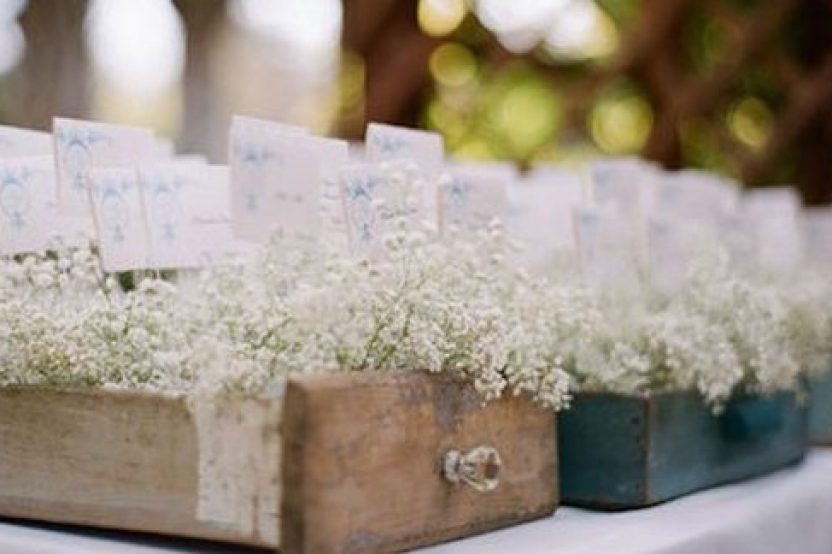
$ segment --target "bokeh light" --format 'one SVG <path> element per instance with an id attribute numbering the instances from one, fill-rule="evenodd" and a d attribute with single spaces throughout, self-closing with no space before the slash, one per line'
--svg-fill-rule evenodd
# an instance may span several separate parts
<path id="1" fill-rule="evenodd" d="M 572 0 L 567 7 L 558 13 L 546 37 L 544 45 L 548 54 L 557 57 L 576 60 L 598 58 L 609 56 L 617 49 L 619 41 L 617 28 L 611 18 L 604 13 L 592 0 Z"/>
<path id="2" fill-rule="evenodd" d="M 26 7 L 26 0 L 1 0 L 0 5 L 0 75 L 6 74 L 15 68 L 22 61 L 26 43 L 23 31 L 18 21 L 20 15 Z"/>
<path id="3" fill-rule="evenodd" d="M 467 12 L 465 0 L 419 0 L 417 11 L 417 17 L 420 28 L 428 35 L 433 36 L 444 36 L 449 34 L 456 30 L 464 19 Z"/>
<path id="4" fill-rule="evenodd" d="M 729 110 L 727 119 L 730 131 L 735 138 L 752 149 L 759 149 L 764 145 L 770 135 L 773 122 L 773 115 L 771 109 L 759 97 L 747 96 L 736 102 Z"/>
<path id="5" fill-rule="evenodd" d="M 473 53 L 463 45 L 456 43 L 446 43 L 435 49 L 430 58 L 429 65 L 432 77 L 441 85 L 449 87 L 463 86 L 470 83 L 476 78 L 477 70 L 477 61 Z"/>
<path id="6" fill-rule="evenodd" d="M 185 53 L 184 30 L 180 16 L 170 0 L 93 0 L 89 7 L 86 23 L 87 44 L 97 73 L 112 86 L 132 95 L 153 97 L 180 81 L 183 70 Z"/>
<path id="7" fill-rule="evenodd" d="M 603 151 L 610 154 L 626 154 L 638 152 L 645 144 L 652 126 L 653 114 L 651 106 L 640 91 L 632 86 L 625 84 L 617 86 L 601 95 L 588 114 L 588 125 L 592 138 Z"/>
<path id="8" fill-rule="evenodd" d="M 286 57 L 294 60 L 296 64 L 313 67 L 318 63 L 330 63 L 337 54 L 343 21 L 343 7 L 340 0 L 280 0 L 279 5 L 273 0 L 237 0 L 229 3 L 229 12 L 233 21 L 244 28 L 251 30 L 268 40 L 274 42 L 275 46 L 293 51 L 301 57 Z"/>

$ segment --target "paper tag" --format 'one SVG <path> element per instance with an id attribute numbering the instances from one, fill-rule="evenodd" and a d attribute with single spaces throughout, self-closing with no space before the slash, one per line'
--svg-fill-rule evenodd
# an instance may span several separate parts
<path id="1" fill-rule="evenodd" d="M 474 177 L 460 173 L 456 173 L 451 176 L 448 182 L 439 185 L 439 219 L 441 232 L 446 235 L 452 228 L 464 236 L 470 235 L 486 228 L 493 220 L 505 221 L 507 206 L 506 185 L 504 181 L 498 179 L 483 177 Z"/>
<path id="2" fill-rule="evenodd" d="M 565 263 L 577 263 L 574 257 L 577 252 L 577 243 L 573 221 L 573 209 L 585 203 L 583 184 L 578 173 L 565 169 L 541 168 L 534 171 L 526 178 L 512 183 L 507 189 L 508 207 L 506 226 L 508 237 L 523 247 L 516 255 L 517 262 L 528 270 L 539 274 L 548 272 Z"/>
<path id="3" fill-rule="evenodd" d="M 8 126 L 0 126 L 0 158 L 6 158 L 28 156 L 52 155 L 53 151 L 52 135 L 50 133 Z"/>
<path id="4" fill-rule="evenodd" d="M 427 215 L 424 196 L 419 184 L 413 175 L 407 175 L 406 164 L 401 164 L 400 170 L 395 163 L 385 165 L 386 172 L 380 164 L 360 164 L 347 167 L 338 174 L 349 240 L 353 253 L 374 255 L 383 251 L 383 239 L 390 230 L 391 223 L 398 220 L 411 227 L 425 221 Z"/>
<path id="5" fill-rule="evenodd" d="M 508 184 L 520 178 L 520 174 L 517 167 L 514 163 L 506 162 L 481 162 L 453 160 L 446 164 L 446 170 L 456 175 L 462 174 L 466 176 L 487 178 L 500 180 Z"/>
<path id="6" fill-rule="evenodd" d="M 654 212 L 661 216 L 693 220 L 713 225 L 717 224 L 719 219 L 734 212 L 737 206 L 739 191 L 738 186 L 716 176 L 696 171 L 665 172 L 656 179 L 654 193 Z"/>
<path id="7" fill-rule="evenodd" d="M 183 268 L 206 267 L 229 261 L 239 250 L 231 229 L 229 180 L 226 166 L 168 164 L 142 169 L 140 173 L 150 247 L 149 268 Z"/>
<path id="8" fill-rule="evenodd" d="M 694 244 L 701 244 L 702 240 L 696 227 L 676 220 L 658 217 L 650 217 L 647 222 L 647 252 L 651 283 L 657 290 L 667 293 L 677 292 L 685 283 L 694 254 L 692 248 Z"/>
<path id="9" fill-rule="evenodd" d="M 600 206 L 615 210 L 632 221 L 636 221 L 640 218 L 651 212 L 651 196 L 652 183 L 655 178 L 654 171 L 650 166 L 636 159 L 613 159 L 591 163 L 590 168 L 591 196 L 594 203 Z"/>
<path id="10" fill-rule="evenodd" d="M 757 248 L 757 261 L 761 267 L 775 271 L 783 271 L 793 269 L 799 264 L 802 254 L 801 235 L 798 223 L 801 201 L 796 191 L 788 187 L 776 187 L 778 188 L 755 189 L 747 192 L 742 200 L 742 210 L 752 225 Z"/>
<path id="11" fill-rule="evenodd" d="M 46 249 L 53 232 L 54 219 L 50 207 L 54 206 L 56 198 L 54 163 L 52 156 L 39 156 L 8 159 L 0 159 L 0 253 L 10 254 L 40 252 Z"/>
<path id="12" fill-rule="evenodd" d="M 152 132 L 146 129 L 69 119 L 55 118 L 53 122 L 54 142 L 57 167 L 59 205 L 62 214 L 89 217 L 89 204 L 87 190 L 90 169 L 94 167 L 119 167 L 136 166 L 141 163 L 158 159 L 159 147 Z"/>
<path id="13" fill-rule="evenodd" d="M 442 169 L 444 152 L 443 138 L 437 133 L 375 123 L 370 123 L 367 128 L 366 135 L 366 153 L 368 161 L 380 161 L 402 159 L 410 159 L 417 163 L 423 173 L 432 178 L 436 177 Z"/>
<path id="14" fill-rule="evenodd" d="M 639 261 L 638 251 L 634 246 L 633 228 L 622 216 L 608 209 L 596 207 L 582 207 L 574 209 L 574 218 L 582 268 L 585 279 L 593 285 L 626 289 L 635 286 L 639 280 Z"/>
<path id="15" fill-rule="evenodd" d="M 275 233 L 291 244 L 308 245 L 318 241 L 321 230 L 321 192 L 319 154 L 301 140 L 303 136 L 274 131 L 260 122 L 251 125 L 246 119 L 236 118 L 233 123 L 230 136 L 230 155 L 232 194 L 232 217 L 234 234 L 241 239 L 264 243 Z"/>
<path id="16" fill-rule="evenodd" d="M 809 264 L 815 264 L 832 265 L 832 207 L 803 209 L 801 216 L 801 227 L 803 234 L 804 253 Z"/>
<path id="17" fill-rule="evenodd" d="M 87 193 L 91 202 L 103 270 L 111 272 L 135 270 L 149 267 L 150 251 L 138 170 L 130 168 L 94 168 L 87 171 L 88 181 Z"/>

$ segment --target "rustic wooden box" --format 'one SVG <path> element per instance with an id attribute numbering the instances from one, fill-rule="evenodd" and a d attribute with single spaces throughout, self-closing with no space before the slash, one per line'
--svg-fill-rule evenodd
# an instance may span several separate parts
<path id="1" fill-rule="evenodd" d="M 781 393 L 768 397 L 740 397 L 729 403 L 721 416 L 714 416 L 695 393 L 663 393 L 639 396 L 597 393 L 580 393 L 575 396 L 571 409 L 558 416 L 562 503 L 606 509 L 620 509 L 647 506 L 697 490 L 762 474 L 800 460 L 807 449 L 807 410 L 792 393 Z"/>
<path id="2" fill-rule="evenodd" d="M 823 375 L 808 382 L 809 397 L 809 437 L 812 444 L 824 446 L 832 446 L 832 368 Z"/>
<path id="3" fill-rule="evenodd" d="M 34 387 L 0 388 L 0 515 L 4 516 L 200 538 L 269 547 L 288 552 L 383 552 L 456 538 L 551 513 L 556 505 L 556 447 L 554 415 L 524 399 L 510 398 L 482 407 L 476 393 L 448 379 L 415 373 L 395 376 L 346 375 L 290 380 L 283 395 L 270 398 L 237 398 L 195 402 L 178 395 L 99 390 L 57 390 Z M 458 457 L 445 461 L 449 451 L 466 453 L 478 446 L 485 446 L 468 466 Z"/>

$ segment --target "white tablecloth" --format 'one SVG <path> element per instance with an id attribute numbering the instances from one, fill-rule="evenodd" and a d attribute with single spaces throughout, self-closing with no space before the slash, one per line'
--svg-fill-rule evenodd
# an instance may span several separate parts
<path id="1" fill-rule="evenodd" d="M 606 554 L 832 554 L 832 450 L 814 450 L 803 464 L 751 481 L 710 490 L 647 509 L 615 513 L 592 512 L 562 507 L 552 517 L 503 530 L 418 551 L 436 554 Z M 0 522 L 0 554 L 123 553 L 127 554 L 177 552 L 249 552 L 224 545 L 214 545 L 87 530 L 81 531 L 69 527 Z"/>

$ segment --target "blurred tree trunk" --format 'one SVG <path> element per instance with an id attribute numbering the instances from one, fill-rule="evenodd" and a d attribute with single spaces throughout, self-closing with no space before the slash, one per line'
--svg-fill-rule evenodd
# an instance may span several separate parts
<path id="1" fill-rule="evenodd" d="M 20 66 L 7 76 L 2 85 L 3 99 L 1 108 L 3 120 L 9 124 L 44 129 L 51 129 L 52 116 L 84 117 L 88 116 L 89 91 L 87 59 L 84 46 L 83 24 L 88 0 L 36 0 L 29 3 L 20 20 L 25 36 L 26 44 L 24 56 Z"/>
<path id="2" fill-rule="evenodd" d="M 225 20 L 226 8 L 226 0 L 173 0 L 181 15 L 186 29 L 186 62 L 184 74 L 184 113 L 183 130 L 179 143 L 180 149 L 185 152 L 207 153 L 212 159 L 224 159 L 223 153 L 217 151 L 216 137 L 211 136 L 215 129 L 211 119 L 218 110 L 217 92 L 211 81 L 211 64 L 212 44 Z"/>

